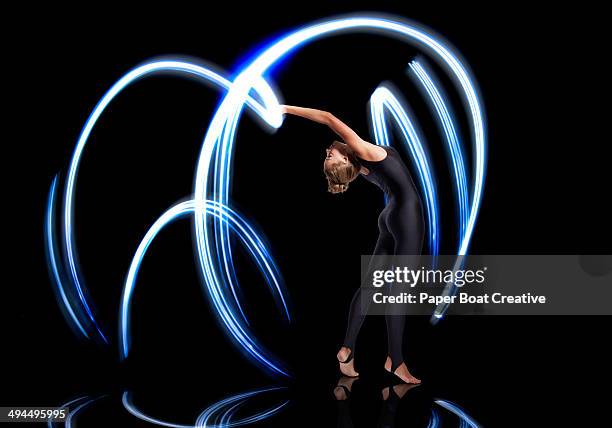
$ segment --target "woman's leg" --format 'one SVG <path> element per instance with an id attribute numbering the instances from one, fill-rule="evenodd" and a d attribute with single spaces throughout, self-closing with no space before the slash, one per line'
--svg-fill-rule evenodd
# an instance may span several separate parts
<path id="1" fill-rule="evenodd" d="M 416 268 L 418 264 L 422 250 L 424 231 L 422 215 L 418 205 L 409 205 L 396 210 L 388 216 L 388 227 L 394 238 L 395 242 L 394 254 L 403 256 L 408 267 Z M 405 320 L 405 314 L 401 305 L 389 305 L 387 309 L 386 320 L 388 340 L 388 351 L 389 359 L 386 365 L 389 370 L 394 373 L 401 367 L 402 379 L 408 382 L 419 381 L 411 375 L 404 363 L 403 354 L 403 343 Z"/>
<path id="2" fill-rule="evenodd" d="M 356 340 L 366 315 L 366 308 L 361 307 L 363 287 L 360 287 L 355 293 L 351 302 L 349 309 L 348 323 L 344 341 L 343 348 L 348 348 L 350 352 L 344 352 L 343 355 L 349 356 L 353 356 L 355 351 Z M 379 236 L 374 250 L 373 255 L 388 255 L 393 254 L 395 243 L 391 234 L 387 228 L 386 223 L 386 213 L 384 210 L 379 217 Z M 374 270 L 378 261 L 373 256 L 369 264 L 368 271 Z M 341 362 L 345 358 L 339 358 Z"/>
<path id="3" fill-rule="evenodd" d="M 404 361 L 403 356 L 403 343 L 405 323 L 405 317 L 404 308 L 399 304 L 390 304 L 387 305 L 385 318 L 387 330 L 388 344 L 388 354 L 391 360 L 391 371 L 395 371 Z M 408 257 L 406 256 L 401 259 L 406 260 L 406 265 L 411 266 L 416 266 L 420 256 L 416 256 Z M 399 287 L 393 294 L 398 295 L 402 291 Z"/>

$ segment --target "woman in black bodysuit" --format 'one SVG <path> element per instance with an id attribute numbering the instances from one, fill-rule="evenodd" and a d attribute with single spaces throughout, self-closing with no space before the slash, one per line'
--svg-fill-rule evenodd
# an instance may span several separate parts
<path id="1" fill-rule="evenodd" d="M 340 193 L 347 190 L 350 182 L 360 175 L 380 188 L 387 195 L 387 205 L 380 214 L 378 221 L 379 237 L 372 255 L 412 255 L 417 256 L 421 253 L 424 230 L 424 223 L 419 195 L 408 170 L 395 149 L 372 144 L 363 140 L 349 127 L 330 113 L 320 110 L 291 106 L 283 106 L 284 113 L 300 116 L 328 126 L 341 137 L 344 143 L 335 141 L 327 150 L 324 165 L 324 171 L 328 181 L 328 190 L 333 193 Z M 384 368 L 408 383 L 420 383 L 420 380 L 411 375 L 403 359 L 402 348 L 405 318 L 402 314 L 387 313 L 386 318 L 388 341 L 388 356 Z M 347 376 L 359 376 L 354 367 L 355 341 L 365 317 L 365 312 L 360 310 L 362 287 L 355 294 L 350 307 L 347 331 L 343 345 L 337 355 L 341 372 Z"/>

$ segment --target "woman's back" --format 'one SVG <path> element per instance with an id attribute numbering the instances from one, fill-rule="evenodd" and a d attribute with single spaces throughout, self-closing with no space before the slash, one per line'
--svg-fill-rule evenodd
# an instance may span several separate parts
<path id="1" fill-rule="evenodd" d="M 374 161 L 360 160 L 363 166 L 368 169 L 369 174 L 361 174 L 365 179 L 373 183 L 383 190 L 388 196 L 398 202 L 420 202 L 420 198 L 409 171 L 396 149 L 388 146 L 382 146 L 388 154 L 382 161 Z"/>

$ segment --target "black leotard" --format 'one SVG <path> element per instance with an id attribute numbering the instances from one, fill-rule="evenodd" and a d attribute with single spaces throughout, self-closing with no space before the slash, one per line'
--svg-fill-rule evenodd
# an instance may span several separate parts
<path id="1" fill-rule="evenodd" d="M 379 187 L 387 195 L 387 204 L 380 214 L 378 219 L 379 237 L 372 255 L 420 255 L 422 247 L 424 231 L 424 223 L 420 198 L 408 169 L 401 159 L 399 154 L 393 147 L 383 147 L 388 155 L 381 161 L 371 161 L 361 160 L 364 167 L 368 169 L 369 173 L 361 176 Z M 386 318 L 389 352 L 392 362 L 392 370 L 396 369 L 403 361 L 402 351 L 403 333 L 405 317 L 394 313 L 387 313 Z M 347 330 L 344 343 L 354 354 L 356 338 L 366 314 L 361 309 L 361 296 L 362 288 L 358 288 L 351 303 Z"/>
<path id="2" fill-rule="evenodd" d="M 361 160 L 362 164 L 370 171 L 367 175 L 362 175 L 365 179 L 377 185 L 387 195 L 387 204 L 380 214 L 379 219 L 379 229 L 381 234 L 391 234 L 394 240 L 393 254 L 416 255 L 421 253 L 424 225 L 420 198 L 411 176 L 406 166 L 401 159 L 400 155 L 394 148 L 383 146 L 387 153 L 387 158 L 377 162 Z"/>

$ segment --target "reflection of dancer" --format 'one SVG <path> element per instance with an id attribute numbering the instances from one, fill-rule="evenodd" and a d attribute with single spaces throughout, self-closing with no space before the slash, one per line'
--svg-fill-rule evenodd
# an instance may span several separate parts
<path id="1" fill-rule="evenodd" d="M 339 379 L 338 383 L 333 392 L 337 403 L 338 420 L 337 427 L 340 428 L 353 428 L 354 426 L 351 415 L 350 408 L 350 399 L 352 392 L 353 383 L 358 379 L 354 377 L 343 377 Z"/>
<path id="2" fill-rule="evenodd" d="M 382 391 L 383 405 L 377 426 L 381 428 L 393 428 L 396 424 L 397 420 L 398 406 L 405 394 L 418 385 L 398 384 L 385 387 Z M 339 381 L 333 392 L 337 402 L 338 419 L 337 428 L 352 428 L 354 427 L 349 404 L 352 393 L 353 382 L 357 378 L 342 377 Z"/>
<path id="3" fill-rule="evenodd" d="M 387 197 L 387 205 L 380 214 L 378 221 L 379 235 L 373 255 L 420 255 L 422 246 L 424 225 L 420 199 L 409 172 L 396 150 L 392 148 L 374 145 L 361 139 L 352 129 L 331 114 L 320 110 L 290 106 L 283 106 L 284 113 L 296 115 L 329 126 L 345 143 L 335 141 L 327 150 L 327 155 L 324 162 L 324 171 L 328 181 L 328 190 L 332 193 L 340 193 L 347 190 L 350 182 L 360 175 L 383 190 Z M 403 360 L 402 347 L 405 316 L 388 314 L 386 318 L 388 341 L 388 355 L 384 369 L 393 373 L 406 383 L 420 383 L 420 380 L 411 375 Z M 347 330 L 344 343 L 337 355 L 341 372 L 348 376 L 359 376 L 354 367 L 355 342 L 365 316 L 360 309 L 361 287 L 355 294 L 351 303 Z"/>
<path id="4" fill-rule="evenodd" d="M 417 385 L 398 384 L 398 385 L 390 386 L 383 389 L 382 394 L 384 402 L 382 411 L 379 420 L 378 427 L 383 428 L 390 428 L 396 426 L 397 412 L 398 404 L 405 394 L 413 388 L 417 387 Z"/>

